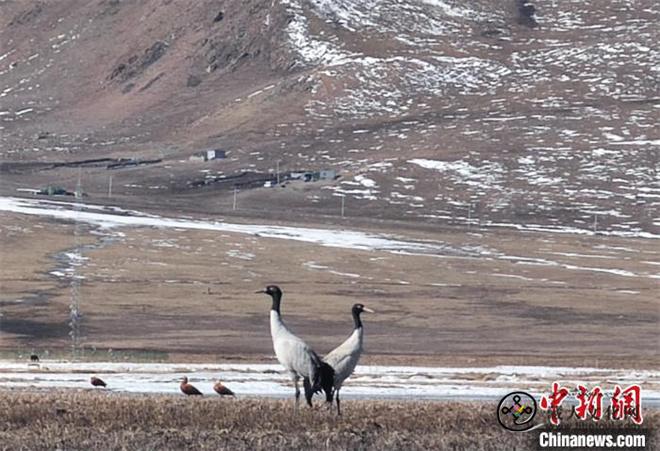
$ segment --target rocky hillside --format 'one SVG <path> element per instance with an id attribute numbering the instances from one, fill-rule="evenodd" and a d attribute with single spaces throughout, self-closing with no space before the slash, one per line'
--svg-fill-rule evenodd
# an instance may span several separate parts
<path id="1" fill-rule="evenodd" d="M 4 165 L 0 187 L 5 195 L 46 182 L 73 186 L 78 171 L 34 164 L 105 158 L 157 159 L 155 164 L 113 171 L 115 199 L 141 197 L 158 203 L 208 196 L 231 197 L 227 184 L 215 182 L 236 174 L 273 172 L 278 160 L 281 171 L 335 169 L 342 176 L 334 182 L 242 191 L 242 207 L 253 212 L 284 207 L 311 214 L 336 214 L 339 196 L 345 196 L 348 215 L 408 219 L 443 224 L 472 224 L 640 236 L 658 236 L 660 185 L 658 176 L 660 35 L 660 7 L 653 0 L 473 0 L 288 0 L 200 1 L 166 0 L 36 1 L 0 0 L 0 152 Z M 91 199 L 105 193 L 108 169 L 88 166 L 84 174 Z M 228 150 L 228 160 L 191 164 L 189 155 L 210 147 Z"/>

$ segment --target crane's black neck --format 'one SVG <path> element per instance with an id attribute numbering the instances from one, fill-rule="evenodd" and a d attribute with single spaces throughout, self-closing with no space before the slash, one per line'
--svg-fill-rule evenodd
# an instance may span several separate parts
<path id="1" fill-rule="evenodd" d="M 361 311 L 357 309 L 353 309 L 352 312 L 353 319 L 354 321 L 355 329 L 358 329 L 363 327 L 360 316 Z"/>
<path id="2" fill-rule="evenodd" d="M 282 294 L 280 293 L 271 293 L 272 301 L 272 305 L 271 310 L 275 311 L 279 316 L 280 314 L 280 306 Z"/>

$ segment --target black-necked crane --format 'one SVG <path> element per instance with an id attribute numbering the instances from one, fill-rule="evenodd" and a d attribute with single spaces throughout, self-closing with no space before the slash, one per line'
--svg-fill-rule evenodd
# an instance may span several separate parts
<path id="1" fill-rule="evenodd" d="M 103 380 L 95 376 L 92 376 L 90 379 L 90 383 L 95 387 L 106 387 L 107 385 Z"/>
<path id="2" fill-rule="evenodd" d="M 188 378 L 185 376 L 181 379 L 180 388 L 181 390 L 185 395 L 190 396 L 201 396 L 202 394 L 198 389 L 188 382 Z"/>
<path id="3" fill-rule="evenodd" d="M 304 341 L 292 333 L 282 321 L 280 310 L 282 291 L 278 286 L 270 285 L 265 290 L 256 292 L 271 295 L 272 303 L 270 314 L 270 327 L 274 350 L 279 363 L 288 371 L 295 388 L 295 409 L 297 410 L 300 396 L 299 381 L 302 377 L 305 391 L 305 397 L 308 405 L 312 406 L 311 400 L 314 393 L 324 387 L 332 387 L 333 372 Z"/>
<path id="4" fill-rule="evenodd" d="M 235 394 L 221 382 L 217 382 L 213 387 L 214 391 L 223 397 L 226 396 L 234 396 L 235 398 Z"/>
<path id="5" fill-rule="evenodd" d="M 339 346 L 330 352 L 323 360 L 329 364 L 334 371 L 334 380 L 333 385 L 337 408 L 338 415 L 340 415 L 340 405 L 339 392 L 345 380 L 353 373 L 363 351 L 363 325 L 360 316 L 362 312 L 367 312 L 374 313 L 374 311 L 367 308 L 362 304 L 357 303 L 352 306 L 352 314 L 354 322 L 354 329 L 351 335 Z M 333 392 L 325 389 L 326 393 L 326 400 L 332 404 Z"/>

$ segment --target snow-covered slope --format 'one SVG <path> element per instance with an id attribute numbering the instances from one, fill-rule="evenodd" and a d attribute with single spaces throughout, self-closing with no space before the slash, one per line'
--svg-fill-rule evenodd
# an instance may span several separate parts
<path id="1" fill-rule="evenodd" d="M 279 205 L 322 213 L 337 205 L 337 196 L 346 196 L 348 214 L 455 224 L 496 224 L 576 230 L 599 230 L 635 236 L 658 232 L 660 193 L 658 152 L 660 7 L 653 0 L 540 0 L 531 2 L 490 0 L 266 0 L 214 2 L 84 2 L 72 0 L 57 3 L 0 1 L 0 155 L 4 161 L 57 161 L 109 156 L 163 158 L 163 163 L 137 171 L 117 173 L 116 196 L 198 194 L 192 181 L 235 174 L 240 171 L 271 173 L 279 160 L 281 170 L 335 168 L 344 177 L 333 184 L 309 189 L 305 197 L 297 198 L 285 190 L 271 196 L 252 196 L 243 207 L 261 209 Z M 217 170 L 181 165 L 192 152 L 210 146 L 228 148 L 231 157 Z M 38 180 L 72 183 L 73 177 L 64 170 L 39 173 Z M 34 188 L 34 182 L 21 173 L 9 185 Z"/>
<path id="2" fill-rule="evenodd" d="M 297 62 L 306 67 L 314 88 L 306 107 L 306 127 L 363 124 L 339 137 L 317 154 L 353 173 L 371 173 L 380 189 L 367 192 L 336 187 L 336 193 L 367 201 L 378 200 L 404 209 L 407 216 L 467 222 L 468 210 L 479 223 L 528 223 L 556 227 L 618 231 L 633 234 L 657 228 L 660 185 L 658 174 L 658 126 L 660 52 L 656 46 L 660 9 L 654 2 L 606 1 L 535 1 L 537 28 L 519 24 L 515 2 L 429 0 L 419 1 L 373 1 L 289 0 L 284 2 L 293 18 L 288 28 L 289 44 L 298 56 Z M 355 155 L 346 161 L 347 150 Z M 398 184 L 397 177 L 409 180 Z"/>

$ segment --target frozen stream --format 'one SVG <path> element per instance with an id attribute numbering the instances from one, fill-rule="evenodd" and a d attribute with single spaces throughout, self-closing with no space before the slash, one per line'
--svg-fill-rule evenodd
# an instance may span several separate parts
<path id="1" fill-rule="evenodd" d="M 644 404 L 660 406 L 660 372 L 649 370 L 606 369 L 528 366 L 467 367 L 460 368 L 389 366 L 360 366 L 341 391 L 346 398 L 385 399 L 470 400 L 485 400 L 496 399 L 514 390 L 527 391 L 536 395 L 547 392 L 555 380 L 572 389 L 579 382 L 590 388 L 598 385 L 609 394 L 617 383 L 624 388 L 632 384 L 642 385 Z M 94 374 L 105 380 L 109 390 L 119 392 L 165 394 L 179 394 L 179 379 L 186 374 L 193 384 L 205 394 L 213 394 L 212 386 L 219 379 L 240 396 L 286 397 L 292 395 L 291 383 L 278 364 L 183 364 L 92 362 L 74 363 L 63 361 L 42 361 L 39 365 L 29 364 L 23 361 L 0 360 L 0 388 L 33 388 L 37 389 L 62 388 L 92 389 L 88 379 Z"/>

